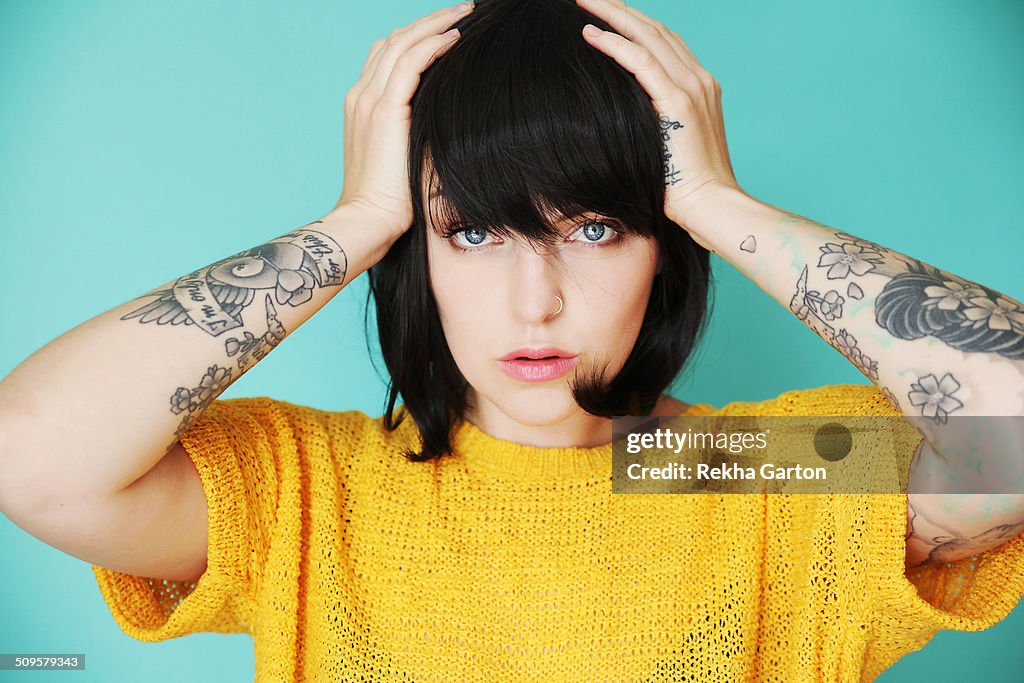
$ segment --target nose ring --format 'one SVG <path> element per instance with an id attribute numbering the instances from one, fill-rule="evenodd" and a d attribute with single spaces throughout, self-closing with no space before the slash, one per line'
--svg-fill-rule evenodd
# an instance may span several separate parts
<path id="1" fill-rule="evenodd" d="M 555 297 L 558 301 L 558 309 L 553 313 L 550 315 L 555 316 L 557 315 L 562 311 L 563 307 L 563 302 L 561 297 L 557 295 Z"/>

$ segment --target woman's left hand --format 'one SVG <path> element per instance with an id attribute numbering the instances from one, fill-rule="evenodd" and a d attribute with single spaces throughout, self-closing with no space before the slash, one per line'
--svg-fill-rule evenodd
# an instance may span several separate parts
<path id="1" fill-rule="evenodd" d="M 679 35 L 620 0 L 576 0 L 580 7 L 607 23 L 619 33 L 600 31 L 593 35 L 587 27 L 582 32 L 585 40 L 635 75 L 650 97 L 659 117 L 665 149 L 666 215 L 685 228 L 686 218 L 694 205 L 710 194 L 709 188 L 726 187 L 739 190 L 729 159 L 722 113 L 720 84 L 700 64 Z"/>

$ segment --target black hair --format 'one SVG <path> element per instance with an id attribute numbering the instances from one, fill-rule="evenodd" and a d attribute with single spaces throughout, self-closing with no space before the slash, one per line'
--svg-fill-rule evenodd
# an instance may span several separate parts
<path id="1" fill-rule="evenodd" d="M 560 234 L 546 216 L 574 217 L 592 212 L 615 219 L 631 233 L 656 239 L 660 262 L 637 341 L 620 371 L 612 378 L 602 377 L 603 368 L 577 373 L 571 385 L 574 400 L 586 412 L 596 416 L 649 415 L 661 394 L 679 374 L 703 332 L 709 315 L 710 254 L 664 214 L 665 182 L 660 122 L 649 97 L 633 75 L 584 40 L 580 32 L 587 22 L 610 32 L 610 26 L 569 0 L 480 0 L 474 10 L 456 24 L 462 34 L 451 48 L 425 70 L 411 102 L 412 114 L 409 148 L 409 180 L 413 198 L 413 224 L 369 271 L 370 296 L 374 297 L 382 356 L 390 375 L 384 425 L 393 431 L 406 416 L 394 410 L 399 393 L 422 438 L 422 452 L 405 451 L 409 460 L 426 461 L 451 452 L 452 427 L 466 415 L 468 383 L 457 366 L 446 343 L 430 283 L 427 261 L 428 198 L 422 196 L 424 169 L 433 174 L 426 186 L 439 188 L 442 210 L 449 221 L 546 245 Z"/>

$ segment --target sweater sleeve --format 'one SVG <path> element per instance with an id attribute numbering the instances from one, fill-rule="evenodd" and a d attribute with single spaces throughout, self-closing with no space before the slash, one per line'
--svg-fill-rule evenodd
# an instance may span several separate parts
<path id="1" fill-rule="evenodd" d="M 905 640 L 914 646 L 907 651 L 920 649 L 940 630 L 978 631 L 989 628 L 1004 619 L 1016 606 L 1024 593 L 1024 536 L 1017 535 L 1000 545 L 974 556 L 951 562 L 910 569 L 905 568 L 907 516 L 907 494 L 875 496 L 877 503 L 869 507 L 870 559 L 879 590 L 874 616 L 882 644 L 888 640 Z M 894 489 L 905 491 L 909 466 L 914 452 L 922 437 L 909 421 L 902 421 L 892 434 L 900 468 L 892 473 Z M 895 416 L 902 415 L 877 388 L 867 386 L 862 388 L 854 414 Z M 876 662 L 878 673 L 894 660 Z"/>
<path id="2" fill-rule="evenodd" d="M 725 414 L 883 417 L 890 433 L 876 434 L 877 446 L 887 450 L 872 459 L 873 482 L 887 493 L 769 495 L 767 505 L 769 529 L 769 573 L 779 574 L 772 586 L 811 585 L 810 593 L 785 605 L 785 621 L 808 653 L 837 644 L 839 652 L 835 657 L 865 680 L 872 680 L 906 654 L 923 648 L 939 630 L 979 631 L 1004 620 L 1024 594 L 1024 536 L 1018 536 L 977 556 L 937 566 L 906 570 L 907 486 L 909 467 L 922 434 L 904 417 L 876 386 L 846 384 L 790 391 L 768 401 L 728 405 Z M 836 629 L 834 638 L 823 644 L 820 633 Z"/>
<path id="3" fill-rule="evenodd" d="M 297 450 L 287 404 L 267 398 L 241 398 L 213 402 L 180 438 L 200 477 L 206 495 L 208 514 L 208 567 L 196 583 L 135 576 L 96 566 L 92 567 L 101 593 L 119 627 L 128 635 L 140 641 L 156 642 L 197 632 L 246 633 L 249 628 L 255 590 L 265 558 L 279 491 L 279 470 Z"/>
<path id="4" fill-rule="evenodd" d="M 922 434 L 906 419 L 890 421 L 893 459 L 881 475 L 887 493 L 824 496 L 818 517 L 832 529 L 844 529 L 850 541 L 832 548 L 837 567 L 847 567 L 836 575 L 838 584 L 868 599 L 859 607 L 861 627 L 870 630 L 863 654 L 863 680 L 872 680 L 906 654 L 923 648 L 939 630 L 980 631 L 1000 622 L 1015 608 L 1024 593 L 1024 536 L 1019 535 L 979 555 L 944 564 L 906 570 L 907 486 L 909 467 Z M 810 390 L 804 394 L 813 405 L 815 397 L 827 399 L 828 405 L 800 408 L 803 414 L 902 417 L 902 413 L 874 385 L 838 385 Z"/>

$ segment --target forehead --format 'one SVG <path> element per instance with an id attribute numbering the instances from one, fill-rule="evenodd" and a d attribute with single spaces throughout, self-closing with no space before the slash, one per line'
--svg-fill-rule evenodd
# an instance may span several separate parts
<path id="1" fill-rule="evenodd" d="M 420 196 L 426 225 L 436 234 L 454 225 L 473 224 L 503 238 L 522 238 L 532 244 L 542 245 L 553 244 L 583 221 L 607 219 L 614 220 L 620 233 L 650 235 L 642 229 L 636 231 L 637 216 L 615 210 L 616 206 L 629 206 L 628 202 L 613 200 L 619 193 L 614 190 L 595 194 L 569 187 L 564 188 L 567 194 L 555 196 L 538 194 L 540 187 L 552 186 L 549 178 L 523 177 L 532 167 L 516 167 L 505 169 L 514 175 L 506 179 L 500 172 L 496 177 L 480 177 L 486 171 L 478 167 L 473 175 L 473 164 L 459 163 L 460 173 L 453 177 L 445 175 L 444 184 L 428 148 L 423 149 L 421 161 Z M 441 165 L 452 175 L 456 171 L 442 161 Z"/>

